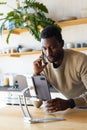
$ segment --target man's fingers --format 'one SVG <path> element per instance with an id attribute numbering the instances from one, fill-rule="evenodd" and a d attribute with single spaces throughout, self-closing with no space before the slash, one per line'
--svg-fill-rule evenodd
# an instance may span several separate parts
<path id="1" fill-rule="evenodd" d="M 47 66 L 48 63 L 46 61 L 46 63 L 42 65 L 43 69 Z"/>

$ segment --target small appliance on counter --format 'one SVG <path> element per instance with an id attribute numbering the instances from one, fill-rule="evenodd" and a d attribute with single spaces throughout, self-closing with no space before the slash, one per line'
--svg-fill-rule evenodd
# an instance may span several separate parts
<path id="1" fill-rule="evenodd" d="M 22 75 L 14 75 L 13 79 L 9 76 L 10 74 L 9 75 L 5 75 L 4 77 L 5 79 L 4 80 L 5 84 L 2 85 L 4 86 L 0 86 L 0 92 L 2 95 L 4 91 L 4 98 L 2 99 L 4 103 L 5 100 L 6 104 L 16 104 L 17 105 L 18 103 L 18 106 L 20 102 L 19 101 L 19 97 L 18 93 L 21 93 L 24 89 L 28 87 L 26 79 L 26 76 Z M 29 95 L 31 94 L 27 93 L 28 95 L 29 96 L 26 95 L 27 104 L 30 105 L 31 105 L 31 100 L 30 102 Z M 13 81 L 10 81 L 11 80 Z M 10 84 L 11 83 L 13 84 Z"/>

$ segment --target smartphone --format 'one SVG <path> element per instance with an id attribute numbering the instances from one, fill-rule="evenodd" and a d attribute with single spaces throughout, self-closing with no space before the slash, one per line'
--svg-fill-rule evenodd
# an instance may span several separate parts
<path id="1" fill-rule="evenodd" d="M 41 57 L 45 60 L 45 55 L 42 49 L 41 53 Z"/>
<path id="2" fill-rule="evenodd" d="M 42 63 L 43 65 L 47 64 L 46 59 L 46 57 L 42 49 L 42 55 L 41 55 L 43 59 Z"/>
<path id="3" fill-rule="evenodd" d="M 35 89 L 34 89 L 36 92 L 37 98 L 42 99 L 44 101 L 51 99 L 50 91 L 50 87 L 47 80 L 45 76 L 41 75 L 36 75 L 38 76 L 33 76 L 32 78 L 34 86 Z"/>

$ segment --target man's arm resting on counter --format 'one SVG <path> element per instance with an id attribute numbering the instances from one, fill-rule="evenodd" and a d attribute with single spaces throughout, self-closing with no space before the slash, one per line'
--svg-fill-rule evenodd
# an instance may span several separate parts
<path id="1" fill-rule="evenodd" d="M 76 107 L 87 107 L 87 92 L 85 92 L 85 93 L 79 96 L 80 97 L 73 98 L 74 101 L 76 105 Z"/>

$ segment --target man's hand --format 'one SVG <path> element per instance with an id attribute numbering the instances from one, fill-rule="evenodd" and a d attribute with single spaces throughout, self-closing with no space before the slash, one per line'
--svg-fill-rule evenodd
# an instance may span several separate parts
<path id="1" fill-rule="evenodd" d="M 46 107 L 45 105 L 47 112 L 53 113 L 54 112 L 66 110 L 68 108 L 70 108 L 70 105 L 68 100 L 60 99 L 61 98 L 57 98 L 53 99 L 46 101 Z"/>
<path id="2" fill-rule="evenodd" d="M 39 58 L 33 62 L 34 70 L 34 74 L 38 75 L 39 74 L 41 73 L 46 66 L 47 65 L 47 61 L 46 63 L 42 57 Z M 44 65 L 43 63 L 44 61 Z"/>

